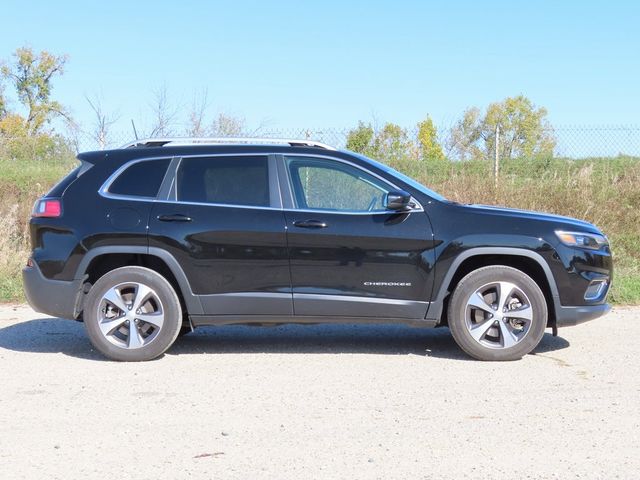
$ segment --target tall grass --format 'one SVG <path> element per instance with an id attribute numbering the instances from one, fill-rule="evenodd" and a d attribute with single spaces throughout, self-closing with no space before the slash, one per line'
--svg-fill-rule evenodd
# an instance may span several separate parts
<path id="1" fill-rule="evenodd" d="M 614 280 L 610 298 L 613 302 L 625 304 L 640 303 L 640 157 L 620 157 L 614 158 L 595 158 L 579 160 L 565 159 L 504 160 L 496 183 L 494 180 L 492 162 L 483 161 L 453 162 L 420 162 L 403 160 L 391 162 L 393 167 L 404 172 L 450 199 L 464 203 L 496 204 L 514 208 L 537 210 L 581 219 L 595 224 L 609 237 L 614 255 Z"/>
<path id="2" fill-rule="evenodd" d="M 34 201 L 49 190 L 52 185 L 72 169 L 77 163 L 71 150 L 63 142 L 46 143 L 39 139 L 23 139 L 22 141 L 0 142 L 0 301 L 24 301 L 21 278 L 21 268 L 25 264 L 29 254 L 29 233 L 28 222 Z"/>
<path id="3" fill-rule="evenodd" d="M 503 162 L 498 180 L 494 182 L 492 164 L 486 161 L 451 162 L 447 161 L 428 162 L 405 159 L 389 161 L 390 165 L 453 200 L 465 203 L 497 204 L 516 208 L 537 210 L 580 218 L 596 224 L 609 236 L 614 253 L 615 275 L 611 300 L 623 304 L 640 303 L 640 158 L 620 157 L 577 160 L 561 159 L 510 160 Z M 31 145 L 22 152 L 13 144 L 11 152 L 4 151 L 0 141 L 0 301 L 23 301 L 20 271 L 29 253 L 28 219 L 33 202 L 76 165 L 73 154 L 66 146 L 62 145 L 40 157 Z"/>

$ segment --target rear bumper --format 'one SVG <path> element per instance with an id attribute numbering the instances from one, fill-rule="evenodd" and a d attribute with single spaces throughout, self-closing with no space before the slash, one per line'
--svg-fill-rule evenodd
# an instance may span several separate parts
<path id="1" fill-rule="evenodd" d="M 51 280 L 43 276 L 38 266 L 34 263 L 32 267 L 26 267 L 22 269 L 23 286 L 26 298 L 31 307 L 38 312 L 61 318 L 76 319 L 80 313 L 80 304 L 83 279 L 68 281 Z"/>
<path id="2" fill-rule="evenodd" d="M 559 327 L 573 326 L 591 320 L 598 318 L 606 314 L 611 310 L 611 306 L 607 303 L 603 304 L 582 306 L 566 306 L 556 305 L 556 326 Z"/>

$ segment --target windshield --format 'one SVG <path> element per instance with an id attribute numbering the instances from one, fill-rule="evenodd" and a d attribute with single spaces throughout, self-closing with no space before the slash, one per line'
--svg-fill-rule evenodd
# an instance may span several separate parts
<path id="1" fill-rule="evenodd" d="M 374 164 L 379 168 L 409 185 L 413 188 L 425 194 L 438 201 L 448 201 L 445 197 L 421 184 L 412 178 L 398 171 L 387 165 L 360 154 L 350 151 L 349 153 L 356 156 L 361 159 Z"/>

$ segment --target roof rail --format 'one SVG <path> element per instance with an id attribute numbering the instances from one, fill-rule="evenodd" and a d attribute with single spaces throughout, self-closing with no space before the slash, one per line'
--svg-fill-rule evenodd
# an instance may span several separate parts
<path id="1" fill-rule="evenodd" d="M 231 145 L 245 144 L 264 145 L 283 145 L 307 147 L 315 147 L 330 150 L 336 150 L 336 148 L 317 141 L 302 139 L 257 138 L 246 137 L 204 137 L 200 138 L 196 137 L 161 137 L 157 138 L 149 138 L 132 141 L 119 148 L 152 147 L 175 146 L 198 145 L 218 145 L 222 144 Z"/>

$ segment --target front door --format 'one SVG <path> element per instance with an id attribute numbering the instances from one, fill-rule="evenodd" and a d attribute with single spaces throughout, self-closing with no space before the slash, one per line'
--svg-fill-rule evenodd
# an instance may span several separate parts
<path id="1" fill-rule="evenodd" d="M 219 156 L 181 158 L 175 173 L 175 181 L 167 199 L 156 202 L 151 215 L 149 239 L 149 247 L 160 247 L 172 254 L 183 268 L 194 294 L 198 296 L 205 315 L 240 315 L 245 314 L 292 315 L 292 304 L 289 265 L 286 243 L 284 214 L 281 208 L 273 157 L 265 155 L 223 155 Z"/>
<path id="2" fill-rule="evenodd" d="M 419 207 L 402 214 L 385 210 L 384 200 L 388 192 L 396 189 L 385 180 L 344 160 L 307 156 L 279 156 L 280 173 L 286 178 L 283 189 L 288 187 L 292 205 L 285 212 L 295 315 L 424 319 L 430 298 L 431 286 L 429 273 L 433 266 L 433 244 L 431 227 L 425 212 Z"/>

